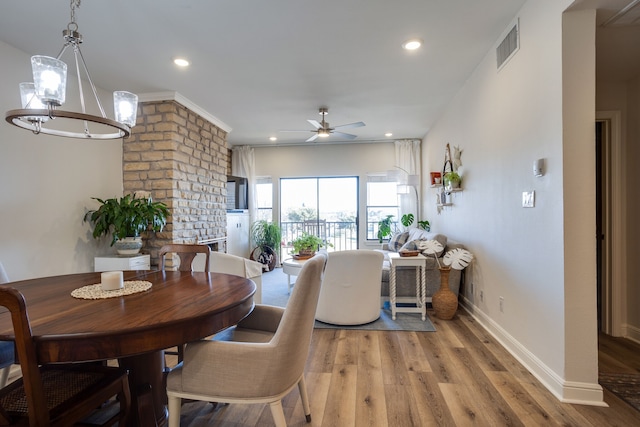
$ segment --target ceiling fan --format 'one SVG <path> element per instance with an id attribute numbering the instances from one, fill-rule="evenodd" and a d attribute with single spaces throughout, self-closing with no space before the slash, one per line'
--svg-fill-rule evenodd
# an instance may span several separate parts
<path id="1" fill-rule="evenodd" d="M 325 117 L 328 113 L 328 107 L 321 107 L 318 114 L 322 115 L 322 119 L 319 123 L 317 120 L 308 120 L 308 122 L 316 128 L 313 130 L 281 130 L 281 132 L 311 132 L 315 133 L 305 141 L 310 142 L 314 141 L 318 138 L 328 137 L 332 135 L 351 140 L 356 138 L 358 136 L 351 134 L 338 131 L 336 130 L 341 129 L 359 127 L 365 126 L 365 122 L 357 122 L 330 127 L 329 123 L 325 121 Z"/>

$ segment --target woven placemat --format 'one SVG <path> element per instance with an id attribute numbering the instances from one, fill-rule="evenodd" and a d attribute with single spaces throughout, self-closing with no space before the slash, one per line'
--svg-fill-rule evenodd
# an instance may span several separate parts
<path id="1" fill-rule="evenodd" d="M 103 299 L 128 295 L 146 291 L 151 288 L 152 283 L 147 281 L 123 281 L 124 288 L 120 289 L 108 291 L 103 290 L 100 283 L 86 286 L 76 289 L 71 292 L 72 297 L 80 299 Z"/>

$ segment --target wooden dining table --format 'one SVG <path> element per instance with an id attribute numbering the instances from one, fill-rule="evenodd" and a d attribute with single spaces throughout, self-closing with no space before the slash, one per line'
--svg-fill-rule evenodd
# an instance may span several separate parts
<path id="1" fill-rule="evenodd" d="M 124 271 L 124 281 L 146 281 L 152 284 L 150 289 L 135 294 L 103 299 L 78 299 L 70 295 L 72 291 L 87 285 L 98 284 L 101 280 L 101 273 L 86 273 L 56 276 L 13 282 L 3 285 L 15 287 L 24 295 L 39 362 L 43 364 L 96 361 L 118 359 L 120 366 L 128 369 L 134 412 L 130 425 L 138 425 L 138 419 L 145 419 L 144 425 L 154 425 L 149 419 L 153 417 L 156 425 L 163 425 L 166 421 L 166 390 L 164 384 L 164 349 L 207 337 L 237 323 L 251 312 L 254 306 L 253 297 L 256 287 L 253 281 L 237 276 L 219 273 L 158 271 Z M 14 340 L 13 330 L 9 313 L 0 307 L 0 340 Z M 150 397 L 153 410 L 145 406 Z"/>

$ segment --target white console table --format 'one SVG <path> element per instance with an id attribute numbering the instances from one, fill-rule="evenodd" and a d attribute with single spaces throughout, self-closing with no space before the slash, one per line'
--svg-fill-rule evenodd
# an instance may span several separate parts
<path id="1" fill-rule="evenodd" d="M 141 270 L 150 270 L 150 254 L 136 254 L 138 255 L 122 256 L 117 255 L 96 257 L 94 259 L 94 271 L 98 272 L 109 271 Z"/>

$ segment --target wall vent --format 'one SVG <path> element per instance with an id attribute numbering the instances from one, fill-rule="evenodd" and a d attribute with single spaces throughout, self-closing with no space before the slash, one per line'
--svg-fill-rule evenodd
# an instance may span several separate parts
<path id="1" fill-rule="evenodd" d="M 516 20 L 496 49 L 497 69 L 500 70 L 508 60 L 512 58 L 519 49 L 519 22 L 520 21 Z"/>

